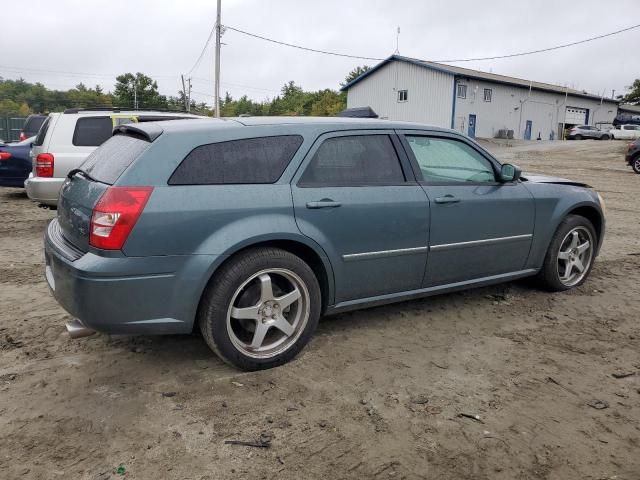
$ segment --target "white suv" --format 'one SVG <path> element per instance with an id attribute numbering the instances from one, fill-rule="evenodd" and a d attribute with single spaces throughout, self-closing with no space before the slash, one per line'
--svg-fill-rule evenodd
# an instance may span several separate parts
<path id="1" fill-rule="evenodd" d="M 111 136 L 114 128 L 122 124 L 188 118 L 202 118 L 197 116 L 185 113 L 147 110 L 130 110 L 113 108 L 107 109 L 74 109 L 66 109 L 63 113 L 51 113 L 42 124 L 32 148 L 32 171 L 25 183 L 27 195 L 34 201 L 49 206 L 56 206 L 60 189 L 68 172 L 77 167 L 99 146 Z"/>

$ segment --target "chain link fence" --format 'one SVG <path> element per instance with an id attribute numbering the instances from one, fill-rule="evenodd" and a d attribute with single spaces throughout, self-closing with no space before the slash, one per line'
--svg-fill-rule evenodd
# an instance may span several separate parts
<path id="1" fill-rule="evenodd" d="M 0 117 L 0 140 L 6 142 L 19 141 L 20 132 L 25 122 L 26 117 L 5 116 L 7 117 Z"/>

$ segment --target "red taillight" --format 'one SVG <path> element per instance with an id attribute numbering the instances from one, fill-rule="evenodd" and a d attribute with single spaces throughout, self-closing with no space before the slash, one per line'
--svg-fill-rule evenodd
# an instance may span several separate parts
<path id="1" fill-rule="evenodd" d="M 37 155 L 36 160 L 36 176 L 43 177 L 53 177 L 54 167 L 54 156 L 49 153 L 42 153 Z"/>
<path id="2" fill-rule="evenodd" d="M 2 161 L 9 160 L 11 157 L 12 156 L 11 153 L 7 152 L 0 152 L 0 161 Z"/>
<path id="3" fill-rule="evenodd" d="M 118 250 L 122 248 L 145 206 L 153 190 L 152 187 L 111 187 L 107 189 L 93 209 L 90 227 L 90 236 L 89 243 L 94 247 L 107 250 Z"/>
<path id="4" fill-rule="evenodd" d="M 27 139 L 27 137 L 24 132 L 20 132 L 19 139 L 19 141 L 23 141 Z"/>

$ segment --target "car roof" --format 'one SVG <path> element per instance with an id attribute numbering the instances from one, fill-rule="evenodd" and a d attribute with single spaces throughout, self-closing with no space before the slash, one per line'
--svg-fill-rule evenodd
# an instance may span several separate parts
<path id="1" fill-rule="evenodd" d="M 202 132 L 229 128 L 233 128 L 287 125 L 297 126 L 301 128 L 320 127 L 327 130 L 376 129 L 421 129 L 446 132 L 450 132 L 453 130 L 418 123 L 371 119 L 336 117 L 288 117 L 284 116 L 272 117 L 264 117 L 240 117 L 206 118 L 195 119 L 188 122 L 177 120 L 161 121 L 150 123 L 143 123 L 135 124 L 135 129 L 150 134 L 155 138 L 159 135 L 159 129 L 168 133 Z"/>

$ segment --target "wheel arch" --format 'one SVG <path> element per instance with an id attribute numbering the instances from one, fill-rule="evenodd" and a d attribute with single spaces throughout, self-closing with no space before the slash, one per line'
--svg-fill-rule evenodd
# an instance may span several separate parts
<path id="1" fill-rule="evenodd" d="M 572 215 L 579 215 L 584 217 L 590 220 L 596 230 L 596 234 L 598 235 L 598 241 L 600 241 L 602 234 L 604 220 L 601 213 L 595 206 L 591 205 L 584 205 L 575 208 L 569 211 L 565 216 Z"/>
<path id="2" fill-rule="evenodd" d="M 245 251 L 256 248 L 278 248 L 289 252 L 299 257 L 312 269 L 319 283 L 322 301 L 321 314 L 325 312 L 328 306 L 333 303 L 334 293 L 334 278 L 333 269 L 329 260 L 320 246 L 314 244 L 308 238 L 287 234 L 279 236 L 275 235 L 263 236 L 248 239 L 230 248 L 220 257 L 222 260 L 214 263 L 209 270 L 207 278 L 199 292 L 197 312 L 207 289 L 218 271 L 229 262 Z M 194 321 L 194 326 L 198 323 Z"/>

